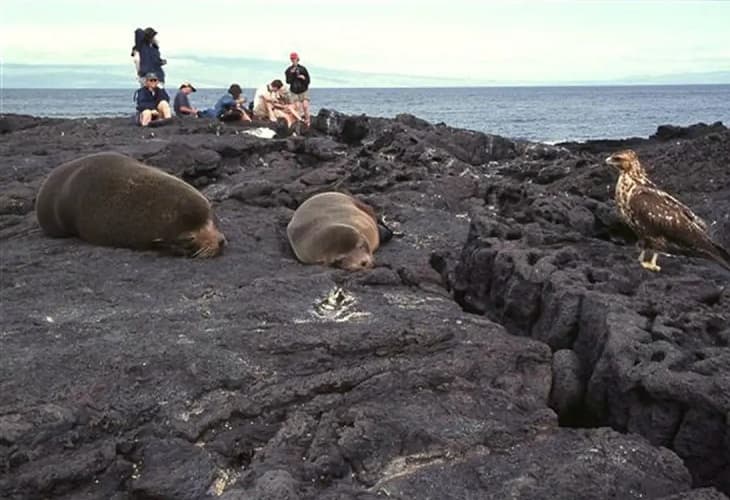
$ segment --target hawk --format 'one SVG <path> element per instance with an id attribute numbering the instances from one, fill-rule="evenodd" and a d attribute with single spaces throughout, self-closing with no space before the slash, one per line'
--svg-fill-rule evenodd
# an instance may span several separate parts
<path id="1" fill-rule="evenodd" d="M 634 150 L 624 150 L 613 154 L 605 160 L 607 164 L 618 169 L 620 173 L 615 189 L 615 200 L 620 216 L 637 235 L 641 249 L 639 260 L 642 267 L 652 271 L 660 271 L 657 261 L 658 253 L 687 255 L 713 259 L 730 271 L 730 253 L 712 240 L 707 231 L 707 224 L 688 207 L 671 195 L 660 189 L 649 179 Z M 652 255 L 650 260 L 645 259 L 646 251 L 651 251 Z"/>

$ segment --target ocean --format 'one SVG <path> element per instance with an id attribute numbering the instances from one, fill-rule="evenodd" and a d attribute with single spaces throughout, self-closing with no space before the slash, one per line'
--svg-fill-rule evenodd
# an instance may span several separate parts
<path id="1" fill-rule="evenodd" d="M 718 120 L 730 125 L 730 85 L 648 85 L 640 86 L 494 87 L 458 88 L 310 88 L 314 115 L 321 108 L 333 109 L 349 114 L 365 114 L 370 116 L 391 117 L 401 113 L 409 113 L 433 123 L 438 123 L 516 138 L 553 143 L 570 140 L 615 139 L 630 137 L 646 137 L 655 132 L 658 125 L 667 124 L 687 126 L 699 122 L 712 123 Z M 135 107 L 132 98 L 134 89 L 0 89 L 0 113 L 19 113 L 51 117 L 78 117 L 131 116 Z M 211 107 L 224 89 L 200 89 L 190 97 L 192 104 L 199 108 Z M 244 89 L 244 95 L 251 101 L 253 89 Z"/>

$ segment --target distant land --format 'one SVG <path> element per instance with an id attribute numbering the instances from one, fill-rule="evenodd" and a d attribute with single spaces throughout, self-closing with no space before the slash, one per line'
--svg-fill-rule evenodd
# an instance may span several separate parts
<path id="1" fill-rule="evenodd" d="M 619 85 L 730 84 L 730 70 L 698 73 L 688 73 L 665 75 L 640 75 L 612 80 L 556 81 L 505 81 L 395 74 L 361 72 L 308 65 L 303 61 L 313 76 L 313 87 L 326 88 L 405 87 L 536 86 L 591 85 Z M 0 65 L 0 84 L 4 88 L 127 88 L 135 85 L 133 64 L 130 56 L 128 64 L 96 65 L 66 64 L 43 65 L 7 63 Z M 187 80 L 202 88 L 224 88 L 235 81 L 246 88 L 257 87 L 275 78 L 282 78 L 287 62 L 246 58 L 203 57 L 190 55 L 168 56 L 168 64 L 165 68 L 168 85 L 176 86 L 180 82 Z"/>
<path id="2" fill-rule="evenodd" d="M 674 74 L 653 76 L 637 76 L 621 80 L 618 80 L 614 83 L 643 84 L 730 84 L 730 71 L 713 71 L 715 72 L 691 73 Z"/>
<path id="3" fill-rule="evenodd" d="M 43 65 L 7 63 L 3 65 L 3 87 L 8 88 L 128 88 L 135 85 L 134 67 L 130 56 L 128 64 L 102 65 L 61 64 Z M 222 88 L 236 82 L 247 88 L 257 87 L 276 78 L 283 79 L 288 62 L 241 58 L 228 58 L 180 56 L 168 58 L 168 63 L 164 68 L 167 82 L 174 85 L 187 80 L 202 88 Z M 312 75 L 314 87 L 443 87 L 494 84 L 496 82 L 481 82 L 464 79 L 360 72 L 320 67 L 302 62 Z"/>

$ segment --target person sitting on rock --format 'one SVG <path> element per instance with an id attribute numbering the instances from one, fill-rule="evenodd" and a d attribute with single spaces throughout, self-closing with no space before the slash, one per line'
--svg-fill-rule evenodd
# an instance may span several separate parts
<path id="1" fill-rule="evenodd" d="M 198 115 L 198 110 L 190 104 L 188 95 L 196 91 L 195 87 L 189 82 L 185 82 L 180 85 L 179 90 L 174 99 L 173 106 L 174 111 L 177 116 L 192 116 L 194 117 Z"/>
<path id="2" fill-rule="evenodd" d="M 289 127 L 301 120 L 293 105 L 288 102 L 282 95 L 283 82 L 277 79 L 257 89 L 254 99 L 254 107 L 253 112 L 255 118 L 277 122 L 278 119 L 283 118 Z"/>
<path id="3" fill-rule="evenodd" d="M 230 85 L 226 94 L 217 101 L 214 107 L 201 112 L 200 116 L 215 117 L 224 122 L 243 121 L 250 122 L 251 120 L 245 105 L 246 99 L 242 94 L 242 88 L 236 82 Z"/>
<path id="4" fill-rule="evenodd" d="M 145 86 L 139 89 L 135 93 L 135 98 L 137 105 L 137 120 L 138 124 L 144 127 L 149 125 L 152 121 L 167 120 L 171 119 L 171 111 L 169 103 L 169 96 L 165 89 L 159 88 L 159 77 L 154 73 L 149 73 L 145 75 Z"/>

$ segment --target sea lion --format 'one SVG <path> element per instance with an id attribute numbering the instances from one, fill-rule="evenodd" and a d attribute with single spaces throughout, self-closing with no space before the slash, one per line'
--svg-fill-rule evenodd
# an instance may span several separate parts
<path id="1" fill-rule="evenodd" d="M 137 249 L 162 249 L 172 253 L 198 257 L 212 257 L 221 253 L 226 238 L 218 229 L 214 221 L 209 201 L 193 187 L 178 178 L 119 153 L 97 153 L 73 160 L 56 167 L 43 182 L 36 198 L 35 208 L 38 221 L 44 233 L 52 237 L 65 237 L 76 236 L 92 244 Z"/>
<path id="2" fill-rule="evenodd" d="M 297 258 L 304 264 L 324 264 L 352 271 L 370 268 L 375 264 L 373 254 L 378 248 L 381 241 L 381 231 L 375 213 L 371 207 L 355 198 L 339 192 L 327 192 L 312 196 L 298 207 L 287 227 L 287 235 L 291 246 Z"/>

